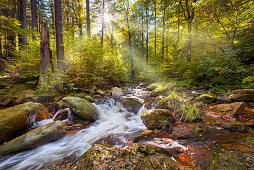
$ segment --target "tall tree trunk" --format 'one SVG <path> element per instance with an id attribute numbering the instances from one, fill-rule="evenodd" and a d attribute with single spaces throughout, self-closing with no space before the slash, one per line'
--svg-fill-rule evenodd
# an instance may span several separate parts
<path id="1" fill-rule="evenodd" d="M 163 9 L 164 7 L 163 12 L 163 29 L 162 42 L 162 61 L 164 58 L 164 51 L 165 45 L 164 47 L 165 41 L 164 43 L 165 39 L 165 16 L 166 8 L 164 3 L 164 5 Z"/>
<path id="2" fill-rule="evenodd" d="M 103 48 L 103 44 L 104 30 L 104 12 L 105 4 L 105 0 L 103 0 L 103 4 L 102 15 L 102 30 L 101 41 L 101 45 Z"/>
<path id="3" fill-rule="evenodd" d="M 59 72 L 64 70 L 64 46 L 63 42 L 62 25 L 62 15 L 61 0 L 55 0 L 55 20 L 56 36 L 56 40 L 57 56 L 57 64 Z"/>
<path id="4" fill-rule="evenodd" d="M 130 53 L 131 65 L 131 70 L 132 68 L 131 76 L 132 82 L 134 79 L 134 62 L 133 64 L 134 60 L 133 62 L 132 48 L 131 37 L 131 32 L 129 22 L 128 15 L 127 17 L 127 22 L 128 30 L 129 44 L 130 51 L 129 55 Z"/>
<path id="5" fill-rule="evenodd" d="M 157 34 L 156 36 L 157 31 L 156 28 L 157 30 L 156 26 L 157 22 L 156 24 L 156 19 L 157 15 L 156 17 L 157 13 L 157 10 L 156 5 L 157 7 L 156 0 L 154 0 L 155 10 L 154 8 L 155 12 L 155 26 L 154 24 L 155 32 L 155 42 L 154 46 L 155 50 L 155 64 L 156 62 L 156 55 L 157 51 L 156 50 L 157 46 L 156 48 L 157 42 L 156 44 L 157 38 Z"/>
<path id="6" fill-rule="evenodd" d="M 149 29 L 148 24 L 148 2 L 146 2 L 146 61 L 148 65 L 148 27 Z"/>
<path id="7" fill-rule="evenodd" d="M 19 20 L 21 23 L 21 28 L 25 30 L 26 28 L 27 30 L 26 14 L 26 0 L 19 0 Z M 20 35 L 19 37 L 19 41 L 21 46 L 26 45 L 27 45 L 27 40 L 26 35 Z"/>
<path id="8" fill-rule="evenodd" d="M 87 33 L 88 37 L 91 37 L 91 33 L 90 22 L 90 11 L 89 0 L 86 0 L 86 8 L 87 22 Z"/>
<path id="9" fill-rule="evenodd" d="M 191 36 L 192 22 L 190 21 L 187 22 L 188 26 L 188 42 L 187 57 L 187 61 L 191 61 Z"/>
<path id="10" fill-rule="evenodd" d="M 52 21 L 51 24 L 51 28 L 54 32 L 55 28 L 55 24 L 54 26 L 55 21 L 54 8 L 54 2 L 53 0 L 50 4 L 50 9 Z M 39 28 L 40 28 L 40 27 L 39 26 Z"/>
<path id="11" fill-rule="evenodd" d="M 37 0 L 31 0 L 31 10 L 32 20 L 32 24 L 33 40 L 37 39 L 36 38 L 34 34 L 34 32 L 38 32 L 38 20 L 37 5 Z"/>
<path id="12" fill-rule="evenodd" d="M 141 34 L 142 38 L 141 42 L 142 54 L 142 60 L 144 60 L 144 24 L 143 19 L 144 21 L 143 16 L 143 9 L 142 12 L 142 27 Z"/>
<path id="13" fill-rule="evenodd" d="M 0 70 L 3 71 L 3 61 L 4 63 L 3 59 L 2 46 L 2 38 L 0 35 Z"/>
<path id="14" fill-rule="evenodd" d="M 180 32 L 180 4 L 178 5 L 177 14 L 177 46 L 179 44 Z"/>
<path id="15" fill-rule="evenodd" d="M 47 76 L 48 71 L 53 72 L 52 57 L 52 51 L 50 49 L 50 42 L 49 31 L 47 27 L 43 25 L 42 24 L 41 30 L 41 34 L 40 51 L 40 55 L 41 59 L 40 62 L 40 84 L 45 85 L 47 85 L 48 84 L 46 76 Z"/>

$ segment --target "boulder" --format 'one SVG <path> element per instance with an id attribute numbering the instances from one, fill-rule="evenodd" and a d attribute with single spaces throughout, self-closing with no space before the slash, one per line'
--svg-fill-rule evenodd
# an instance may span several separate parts
<path id="1" fill-rule="evenodd" d="M 52 116 L 48 111 L 42 104 L 38 104 L 39 106 L 37 110 L 37 112 L 38 112 L 35 120 L 36 122 L 46 119 L 50 119 Z"/>
<path id="2" fill-rule="evenodd" d="M 98 88 L 95 92 L 96 95 L 104 96 L 105 94 L 105 92 L 99 89 Z"/>
<path id="3" fill-rule="evenodd" d="M 233 116 L 241 114 L 243 113 L 246 106 L 246 103 L 242 102 L 234 102 L 236 103 L 226 104 L 220 104 L 210 107 L 210 109 L 208 110 L 212 111 L 219 112 L 224 114 L 224 116 L 229 117 L 235 117 Z"/>
<path id="4" fill-rule="evenodd" d="M 66 132 L 63 127 L 63 123 L 60 121 L 55 121 L 57 122 L 52 122 L 40 127 L 33 130 L 19 137 L 12 140 L 5 144 L 0 146 L 0 154 L 1 156 L 26 150 L 32 149 L 44 144 L 48 143 L 53 142 L 66 135 Z"/>
<path id="5" fill-rule="evenodd" d="M 141 101 L 140 100 L 136 98 L 128 97 L 129 98 L 124 98 L 123 101 L 123 106 L 128 110 L 126 111 L 133 112 L 135 114 L 137 114 L 139 110 L 143 105 Z"/>
<path id="6" fill-rule="evenodd" d="M 0 110 L 0 143 L 2 143 L 14 137 L 23 131 L 28 129 L 29 128 L 34 124 L 36 117 L 36 115 L 43 115 L 45 114 L 40 112 L 46 112 L 44 106 L 39 103 L 35 103 L 29 102 L 23 104 L 8 108 Z"/>
<path id="7" fill-rule="evenodd" d="M 113 146 L 100 144 L 96 144 L 91 148 L 83 155 L 74 162 L 60 166 L 59 169 L 120 169 L 160 169 L 165 170 L 184 169 L 184 166 L 175 161 L 169 157 L 163 154 L 156 152 L 156 148 L 154 146 L 143 143 L 138 143 L 131 145 L 127 148 L 120 148 Z M 46 169 L 54 169 L 52 166 Z"/>
<path id="8" fill-rule="evenodd" d="M 147 129 L 151 130 L 156 129 L 166 131 L 169 133 L 172 131 L 172 126 L 174 122 L 174 119 L 171 111 L 166 109 L 152 109 L 154 110 L 149 110 L 142 113 L 141 118 L 144 124 L 146 125 Z"/>
<path id="9" fill-rule="evenodd" d="M 84 96 L 84 99 L 92 103 L 96 100 L 90 96 Z"/>
<path id="10" fill-rule="evenodd" d="M 240 102 L 254 102 L 254 89 L 240 89 L 232 91 L 230 96 L 227 98 L 231 101 Z"/>
<path id="11" fill-rule="evenodd" d="M 54 102 L 55 100 L 55 96 L 49 95 L 41 95 L 37 96 L 32 96 L 21 99 L 20 103 L 31 102 L 33 102 L 45 104 L 50 102 Z"/>
<path id="12" fill-rule="evenodd" d="M 70 108 L 71 108 L 73 112 L 80 116 L 82 118 L 86 120 L 94 121 L 98 119 L 99 118 L 99 114 L 97 110 L 91 103 L 84 99 L 76 97 L 66 97 L 61 100 L 65 103 L 65 105 Z"/>
<path id="13" fill-rule="evenodd" d="M 169 89 L 167 87 L 163 86 L 161 87 L 159 87 L 152 91 L 150 95 L 152 97 L 156 97 L 162 95 L 163 96 L 168 95 L 169 91 Z"/>
<path id="14" fill-rule="evenodd" d="M 122 89 L 117 87 L 113 87 L 111 91 L 111 94 L 114 96 L 122 96 L 123 94 L 123 93 Z"/>
<path id="15" fill-rule="evenodd" d="M 208 104 L 216 102 L 216 95 L 212 93 L 206 93 L 208 94 L 203 94 L 196 98 L 198 99 L 195 99 L 199 102 L 208 103 Z"/>

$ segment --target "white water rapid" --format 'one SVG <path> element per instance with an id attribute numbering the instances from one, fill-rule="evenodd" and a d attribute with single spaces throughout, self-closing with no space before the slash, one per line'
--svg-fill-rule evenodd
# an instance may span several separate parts
<path id="1" fill-rule="evenodd" d="M 68 135 L 61 139 L 53 143 L 46 144 L 35 149 L 14 154 L 8 156 L 0 157 L 0 169 L 18 170 L 29 169 L 39 169 L 54 162 L 63 160 L 69 157 L 76 157 L 80 156 L 84 153 L 91 147 L 93 143 L 102 138 L 108 135 L 117 134 L 134 134 L 142 130 L 147 129 L 140 119 L 140 115 L 144 109 L 143 107 L 140 109 L 138 114 L 129 113 L 125 111 L 121 108 L 119 103 L 117 103 L 112 99 L 108 99 L 106 103 L 94 106 L 98 109 L 101 118 L 88 128 L 82 130 L 76 133 L 77 134 Z M 41 122 L 36 126 L 40 126 L 54 120 L 49 119 Z"/>

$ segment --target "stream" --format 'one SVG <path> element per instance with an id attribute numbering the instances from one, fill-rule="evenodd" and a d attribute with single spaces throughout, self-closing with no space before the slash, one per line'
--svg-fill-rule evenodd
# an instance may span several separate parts
<path id="1" fill-rule="evenodd" d="M 27 169 L 39 169 L 45 166 L 56 162 L 78 157 L 85 153 L 93 144 L 100 139 L 109 135 L 120 134 L 124 134 L 124 136 L 128 136 L 130 138 L 146 129 L 145 126 L 140 118 L 141 113 L 144 111 L 144 107 L 141 107 L 138 114 L 128 112 L 122 107 L 120 103 L 109 97 L 103 104 L 94 105 L 97 109 L 99 111 L 100 119 L 95 122 L 89 127 L 78 132 L 74 134 L 68 135 L 61 139 L 55 142 L 43 145 L 39 147 L 32 150 L 24 151 L 19 153 L 6 156 L 0 158 L 0 169 L 20 170 Z M 42 125 L 53 121 L 53 119 L 49 119 L 39 122 L 37 126 L 42 126 Z M 141 90 L 137 90 L 132 93 L 137 96 L 141 95 L 142 91 Z M 127 141 L 129 139 L 122 139 L 125 140 Z"/>

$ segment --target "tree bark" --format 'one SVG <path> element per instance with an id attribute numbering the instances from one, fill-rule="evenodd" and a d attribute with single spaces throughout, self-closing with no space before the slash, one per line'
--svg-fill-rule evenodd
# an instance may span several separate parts
<path id="1" fill-rule="evenodd" d="M 102 15 L 102 30 L 101 41 L 101 45 L 103 48 L 103 44 L 104 30 L 104 12 L 105 0 L 101 1 L 103 2 L 102 6 L 103 4 Z"/>
<path id="2" fill-rule="evenodd" d="M 26 0 L 19 0 L 19 20 L 21 23 L 21 28 L 25 30 L 26 28 L 27 30 L 26 14 Z M 20 46 L 28 45 L 27 44 L 27 40 L 26 35 L 19 35 L 19 40 Z"/>
<path id="3" fill-rule="evenodd" d="M 157 42 L 156 44 L 157 38 L 157 34 L 156 36 L 157 31 L 156 28 L 157 30 L 156 26 L 157 22 L 156 24 L 156 19 L 157 15 L 156 17 L 157 13 L 157 10 L 156 5 L 157 7 L 156 0 L 154 0 L 154 4 L 155 8 L 154 11 L 155 9 L 155 26 L 154 24 L 155 32 L 155 42 L 154 46 L 155 50 L 155 64 L 156 62 L 156 55 L 157 51 L 156 50 L 157 46 L 156 48 Z"/>
<path id="4" fill-rule="evenodd" d="M 148 2 L 146 2 L 146 61 L 148 65 L 148 47 L 149 49 L 148 44 L 148 37 L 149 39 L 148 34 L 148 27 L 149 29 L 148 22 Z"/>
<path id="5" fill-rule="evenodd" d="M 32 23 L 32 28 L 33 35 L 32 37 L 34 41 L 36 38 L 34 34 L 34 32 L 38 32 L 38 20 L 37 5 L 37 0 L 31 0 L 31 9 Z"/>
<path id="6" fill-rule="evenodd" d="M 46 85 L 48 83 L 47 80 L 46 76 L 49 72 L 47 71 L 53 72 L 52 57 L 52 51 L 50 49 L 50 42 L 49 31 L 47 27 L 43 25 L 41 27 L 41 34 L 40 51 L 40 58 L 41 56 L 40 65 L 40 84 Z"/>
<path id="7" fill-rule="evenodd" d="M 141 42 L 142 54 L 142 60 L 144 60 L 144 29 L 143 16 L 143 9 L 142 12 L 142 27 L 141 34 L 142 38 Z"/>
<path id="8" fill-rule="evenodd" d="M 131 76 L 132 82 L 134 79 L 134 62 L 133 64 L 134 60 L 133 62 L 132 48 L 131 37 L 131 32 L 129 22 L 128 15 L 127 17 L 127 23 L 128 31 L 129 43 L 130 53 L 131 65 L 132 73 L 131 71 Z"/>
<path id="9" fill-rule="evenodd" d="M 164 47 L 165 41 L 165 17 L 166 9 L 165 5 L 167 4 L 164 4 L 163 11 L 163 29 L 162 42 L 162 60 L 164 60 L 164 51 L 165 45 Z"/>
<path id="10" fill-rule="evenodd" d="M 62 15 L 61 0 L 55 0 L 55 20 L 56 36 L 56 40 L 57 56 L 57 67 L 59 71 L 63 71 L 64 69 L 64 46 L 63 42 L 62 25 Z"/>
<path id="11" fill-rule="evenodd" d="M 191 36 L 192 22 L 190 21 L 188 21 L 187 25 L 188 23 L 188 43 L 187 56 L 187 60 L 190 61 L 191 61 Z"/>
<path id="12" fill-rule="evenodd" d="M 87 22 L 87 33 L 88 37 L 91 37 L 91 33 L 90 22 L 90 11 L 89 0 L 86 0 L 86 8 Z"/>

